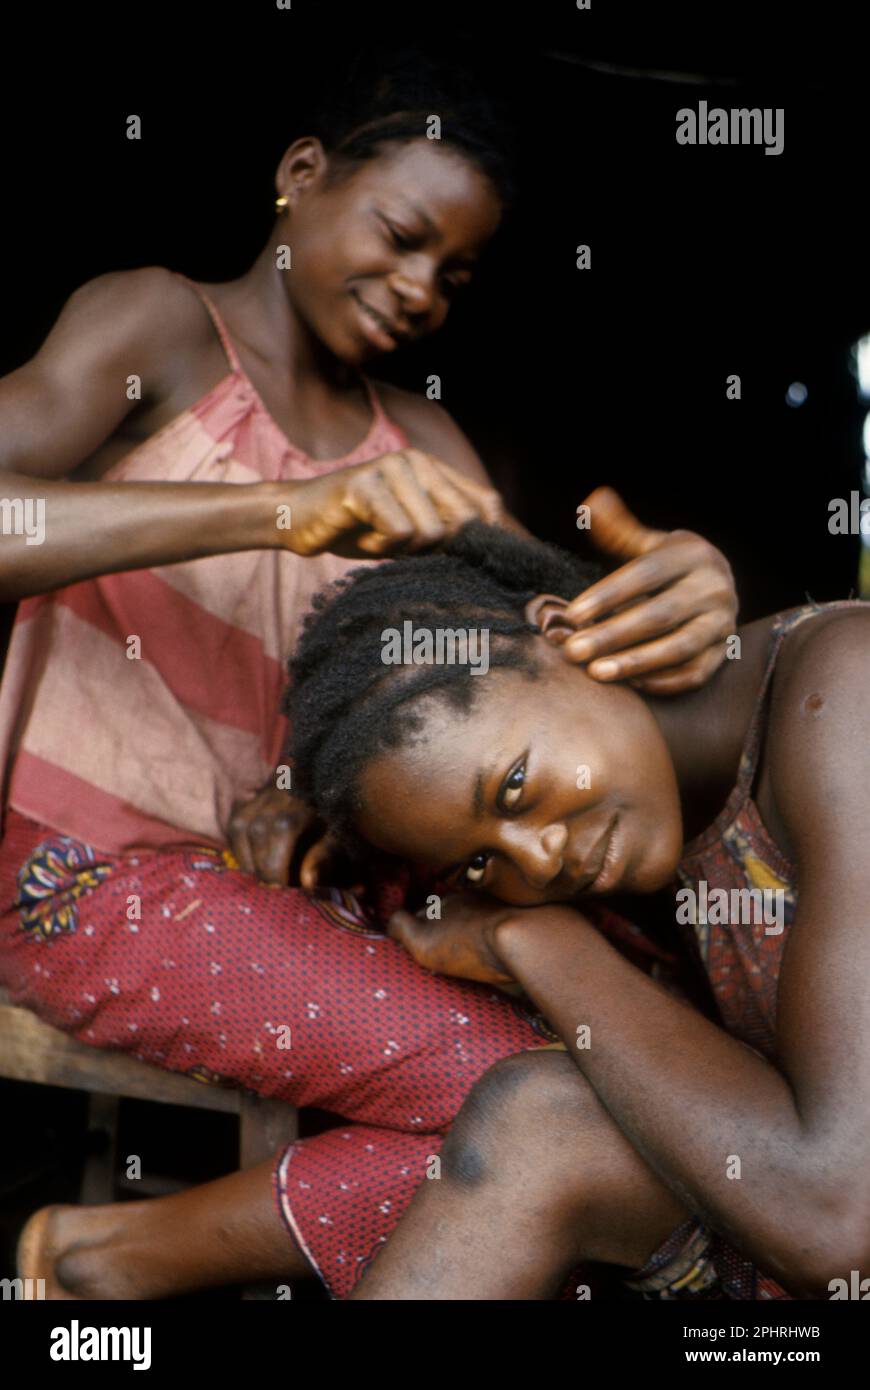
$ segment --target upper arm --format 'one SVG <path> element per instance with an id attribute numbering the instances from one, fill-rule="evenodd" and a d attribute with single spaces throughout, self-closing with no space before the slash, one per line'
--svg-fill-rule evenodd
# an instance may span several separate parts
<path id="1" fill-rule="evenodd" d="M 157 266 L 100 276 L 77 289 L 67 301 L 41 348 L 32 359 L 0 380 L 0 468 L 38 477 L 63 477 L 71 472 L 109 437 L 136 403 L 127 396 L 127 378 L 133 373 L 141 378 L 143 396 L 152 397 L 164 370 L 165 349 L 173 295 L 179 298 L 179 286 L 170 272 Z"/>
<path id="2" fill-rule="evenodd" d="M 870 1145 L 870 825 L 870 613 L 868 608 L 810 621 L 819 628 L 808 633 L 777 680 L 770 712 L 767 755 L 775 804 L 795 852 L 798 866 L 798 908 L 783 955 L 778 991 L 777 1043 L 780 1062 L 793 1088 L 801 1119 L 821 1140 L 825 1160 L 867 1175 L 866 1160 Z"/>

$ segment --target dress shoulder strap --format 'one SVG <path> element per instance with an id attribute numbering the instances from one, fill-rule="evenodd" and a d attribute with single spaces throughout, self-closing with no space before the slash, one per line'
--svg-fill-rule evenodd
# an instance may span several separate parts
<path id="1" fill-rule="evenodd" d="M 204 305 L 212 321 L 230 365 L 234 371 L 242 371 L 241 363 L 230 338 L 223 320 L 212 300 L 195 282 L 179 272 L 173 272 L 178 278 L 186 283 L 197 295 Z"/>

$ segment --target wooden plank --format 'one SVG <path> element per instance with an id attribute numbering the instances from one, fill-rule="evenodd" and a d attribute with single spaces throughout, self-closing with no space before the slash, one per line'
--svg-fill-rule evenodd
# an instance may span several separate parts
<path id="1" fill-rule="evenodd" d="M 199 1082 L 193 1078 L 166 1071 L 120 1052 L 92 1047 L 77 1041 L 44 1023 L 28 1010 L 4 1002 L 5 992 L 0 991 L 0 1076 L 9 1079 L 63 1087 L 237 1114 L 240 1110 L 240 1092 Z"/>
<path id="2" fill-rule="evenodd" d="M 115 1199 L 115 1186 L 120 1096 L 92 1093 L 89 1098 L 88 1115 L 88 1129 L 104 1129 L 108 1135 L 108 1143 L 105 1150 L 88 1154 L 84 1165 L 79 1198 L 82 1205 L 112 1203 Z"/>

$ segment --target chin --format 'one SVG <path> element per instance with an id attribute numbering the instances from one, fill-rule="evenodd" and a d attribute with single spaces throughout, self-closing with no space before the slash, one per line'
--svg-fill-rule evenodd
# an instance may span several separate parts
<path id="1" fill-rule="evenodd" d="M 657 892 L 665 888 L 673 881 L 679 861 L 681 844 L 675 850 L 661 852 L 652 855 L 641 863 L 636 871 L 626 877 L 624 887 L 626 891 L 647 894 Z"/>
<path id="2" fill-rule="evenodd" d="M 658 870 L 650 870 L 643 874 L 641 881 L 627 885 L 629 891 L 644 894 L 652 894 L 663 890 L 673 881 L 676 870 L 676 861 L 666 868 Z"/>
<path id="3" fill-rule="evenodd" d="M 360 342 L 354 338 L 349 336 L 337 349 L 328 344 L 336 357 L 348 367 L 362 369 L 381 359 L 385 354 L 381 353 L 372 345 Z"/>
<path id="4" fill-rule="evenodd" d="M 360 343 L 358 339 L 349 331 L 343 331 L 339 328 L 329 331 L 317 332 L 315 335 L 324 349 L 340 362 L 349 367 L 360 367 L 368 358 L 365 344 Z"/>
<path id="5" fill-rule="evenodd" d="M 326 352 L 345 365 L 351 368 L 359 368 L 374 355 L 372 347 L 364 341 L 340 313 L 334 311 L 330 316 L 324 311 L 320 316 L 314 315 L 309 317 L 296 308 L 308 332 Z"/>

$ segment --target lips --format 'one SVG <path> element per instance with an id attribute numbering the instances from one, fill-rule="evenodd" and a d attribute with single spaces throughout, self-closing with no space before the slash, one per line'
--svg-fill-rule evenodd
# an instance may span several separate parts
<path id="1" fill-rule="evenodd" d="M 589 853 L 582 857 L 583 872 L 575 881 L 575 893 L 581 893 L 606 891 L 617 878 L 620 859 L 618 848 L 615 843 L 615 833 L 619 814 L 614 814 L 590 849 Z"/>
<path id="2" fill-rule="evenodd" d="M 400 327 L 397 323 L 381 313 L 361 297 L 356 291 L 352 291 L 352 296 L 372 324 L 391 339 L 393 344 L 400 342 L 407 341 L 410 337 L 408 330 Z"/>

